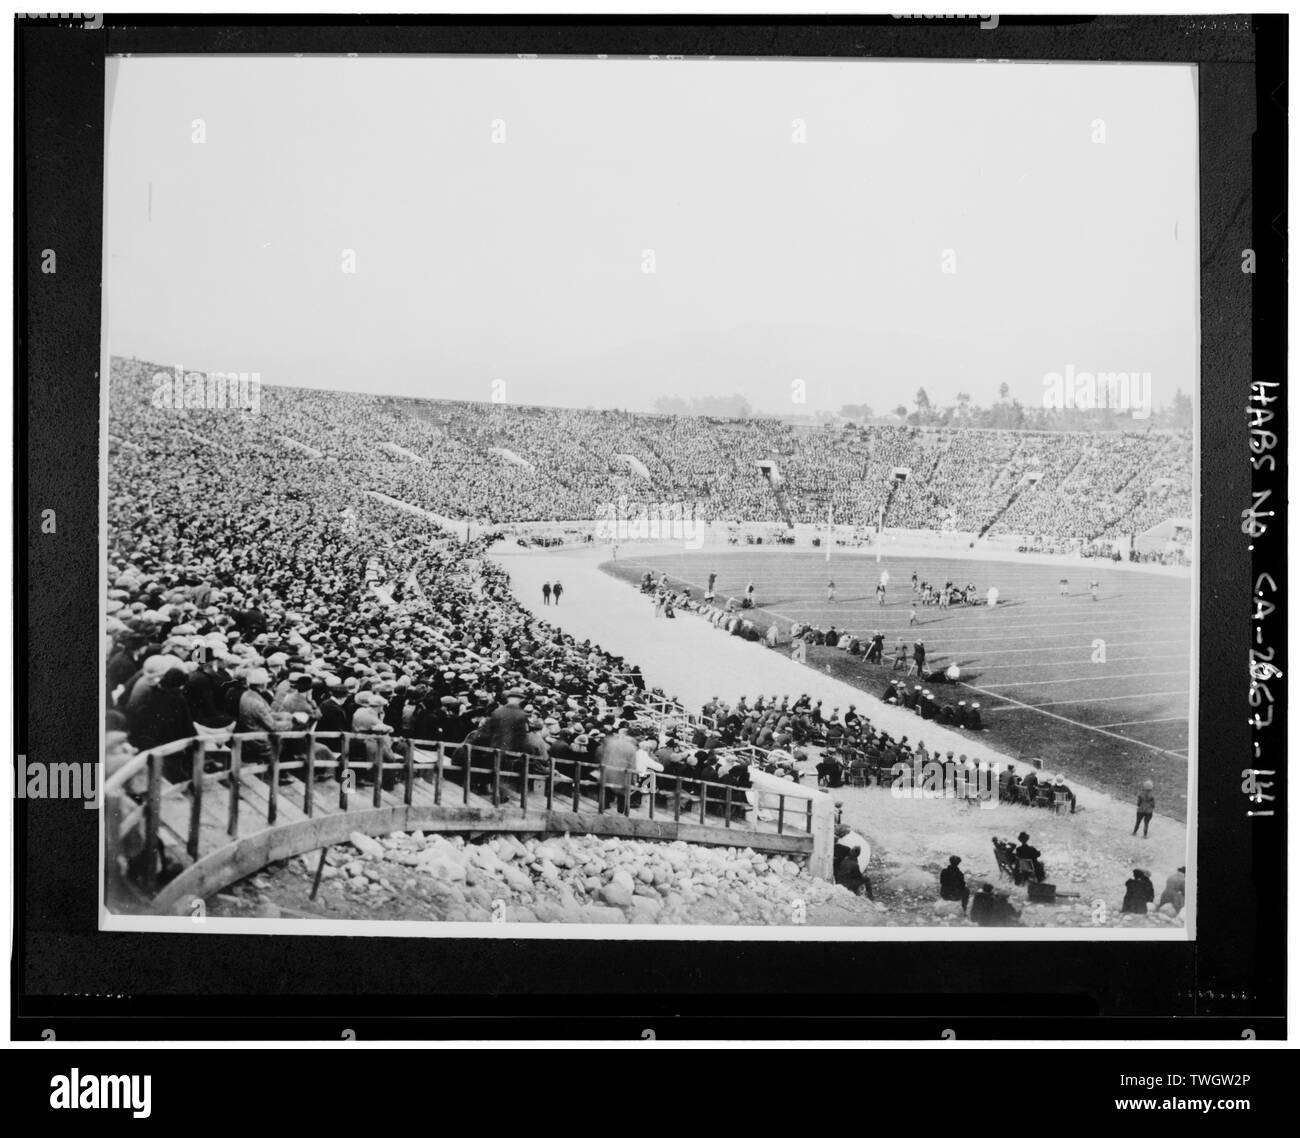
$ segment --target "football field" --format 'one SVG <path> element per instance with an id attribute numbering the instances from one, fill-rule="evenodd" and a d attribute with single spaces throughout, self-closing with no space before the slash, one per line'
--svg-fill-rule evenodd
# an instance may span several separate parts
<path id="1" fill-rule="evenodd" d="M 928 671 L 957 663 L 961 682 L 933 689 L 942 703 L 979 701 L 988 743 L 1022 758 L 1036 757 L 1127 796 L 1144 778 L 1154 777 L 1166 811 L 1179 801 L 1185 811 L 1191 680 L 1192 616 L 1190 577 L 1126 571 L 1101 562 L 1067 566 L 928 557 L 874 557 L 836 552 L 828 565 L 824 551 L 737 548 L 635 558 L 629 553 L 605 568 L 635 581 L 648 569 L 701 596 L 711 570 L 718 574 L 715 590 L 721 604 L 730 596 L 740 597 L 751 579 L 755 587 L 755 623 L 777 622 L 784 640 L 796 620 L 868 638 L 875 630 L 885 634 L 886 664 L 882 668 L 835 649 L 810 648 L 807 661 L 878 695 L 891 679 L 892 649 L 899 637 L 925 642 Z M 999 589 L 998 605 L 923 606 L 912 591 L 911 574 L 934 585 L 974 586 L 982 603 L 990 587 Z M 879 605 L 874 591 L 887 573 L 886 604 Z M 835 600 L 827 599 L 827 580 L 835 581 Z M 1096 601 L 1087 588 L 1093 579 L 1100 584 Z"/>

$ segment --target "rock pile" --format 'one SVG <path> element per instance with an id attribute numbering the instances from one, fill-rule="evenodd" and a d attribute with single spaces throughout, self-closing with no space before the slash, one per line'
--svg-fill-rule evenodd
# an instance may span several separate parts
<path id="1" fill-rule="evenodd" d="M 471 839 L 413 832 L 372 838 L 360 833 L 350 834 L 350 844 L 332 847 L 327 854 L 319 897 L 325 908 L 356 916 L 461 921 L 746 925 L 873 925 L 883 923 L 882 907 L 810 874 L 801 861 L 751 850 L 573 835 L 543 839 L 505 834 Z M 306 885 L 314 875 L 320 855 L 313 853 L 292 860 L 286 869 Z M 259 874 L 248 883 L 257 889 Z"/>

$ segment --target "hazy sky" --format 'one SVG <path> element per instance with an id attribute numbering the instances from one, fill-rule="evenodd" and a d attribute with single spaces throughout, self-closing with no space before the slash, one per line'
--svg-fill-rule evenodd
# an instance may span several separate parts
<path id="1" fill-rule="evenodd" d="M 259 372 L 264 382 L 488 400 L 499 378 L 510 402 L 648 409 L 658 395 L 742 394 L 764 411 L 835 409 L 849 401 L 888 410 L 925 385 L 933 401 L 949 403 L 960 390 L 991 403 L 1004 380 L 1023 402 L 1040 402 L 1046 372 L 1150 371 L 1155 405 L 1198 386 L 1198 240 L 1195 70 L 1178 66 L 699 60 L 186 57 L 120 59 L 110 68 L 106 217 L 108 350 L 198 370 Z M 791 406 L 794 379 L 806 383 L 807 405 Z M 344 273 L 344 250 L 355 251 L 355 273 Z"/>

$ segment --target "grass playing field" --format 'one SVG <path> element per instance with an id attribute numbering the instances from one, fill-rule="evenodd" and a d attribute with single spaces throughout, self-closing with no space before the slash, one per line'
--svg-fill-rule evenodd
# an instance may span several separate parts
<path id="1" fill-rule="evenodd" d="M 783 635 L 796 620 L 865 637 L 877 630 L 885 634 L 886 666 L 879 667 L 835 649 L 810 648 L 807 662 L 879 696 L 891 678 L 892 649 L 899 636 L 925 641 L 928 671 L 955 662 L 962 671 L 959 685 L 934 689 L 941 702 L 979 701 L 989 743 L 1019 758 L 1043 757 L 1045 765 L 1126 798 L 1134 796 L 1143 779 L 1154 779 L 1159 811 L 1186 819 L 1192 619 L 1190 578 L 1127 571 L 1096 564 L 1065 566 L 920 557 L 874 557 L 834 553 L 829 566 L 822 551 L 759 550 L 745 547 L 636 558 L 629 551 L 605 568 L 634 583 L 648 569 L 701 596 L 711 570 L 718 573 L 715 591 L 721 603 L 755 583 L 757 625 L 777 621 Z M 974 585 L 981 602 L 991 585 L 999 590 L 998 606 L 922 606 L 911 590 L 911 573 L 932 584 Z M 883 571 L 888 574 L 885 606 L 878 605 L 874 591 Z M 827 599 L 827 581 L 835 579 L 835 601 Z M 1088 584 L 1099 581 L 1098 600 L 1090 597 Z M 1060 578 L 1069 580 L 1062 596 Z"/>

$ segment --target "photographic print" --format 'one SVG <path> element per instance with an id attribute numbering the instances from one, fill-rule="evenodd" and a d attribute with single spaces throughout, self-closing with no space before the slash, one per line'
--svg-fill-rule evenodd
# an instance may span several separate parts
<path id="1" fill-rule="evenodd" d="M 895 60 L 267 55 L 109 57 L 106 90 L 102 410 L 103 928 L 350 935 L 784 939 L 1187 939 L 1193 936 L 1200 362 L 1197 68 L 1189 65 Z"/>

